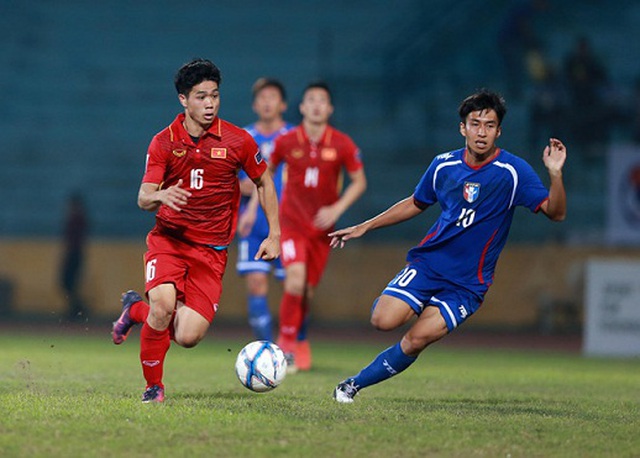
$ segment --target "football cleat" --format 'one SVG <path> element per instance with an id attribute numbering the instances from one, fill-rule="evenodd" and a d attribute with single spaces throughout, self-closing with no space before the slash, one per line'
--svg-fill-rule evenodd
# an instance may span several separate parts
<path id="1" fill-rule="evenodd" d="M 130 290 L 125 293 L 124 292 L 121 298 L 122 306 L 122 312 L 117 321 L 113 322 L 112 337 L 114 344 L 118 345 L 124 342 L 127 338 L 132 328 L 136 323 L 131 318 L 129 312 L 131 306 L 135 303 L 143 300 L 141 296 L 136 292 L 132 290 Z"/>
<path id="2" fill-rule="evenodd" d="M 333 396 L 336 401 L 340 403 L 353 403 L 354 399 L 353 399 L 358 392 L 358 388 L 355 384 L 355 381 L 352 379 L 348 379 L 338 384 L 336 388 L 334 389 Z"/>
<path id="3" fill-rule="evenodd" d="M 154 385 L 146 389 L 142 396 L 142 403 L 162 403 L 164 400 L 164 389 L 158 385 Z"/>
<path id="4" fill-rule="evenodd" d="M 295 363 L 298 370 L 303 371 L 309 371 L 311 368 L 311 361 L 312 363 L 310 344 L 308 340 L 304 340 L 302 341 L 298 341 L 295 353 Z"/>

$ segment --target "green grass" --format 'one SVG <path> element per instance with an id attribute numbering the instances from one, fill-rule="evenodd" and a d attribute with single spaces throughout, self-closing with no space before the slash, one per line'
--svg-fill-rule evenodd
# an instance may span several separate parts
<path id="1" fill-rule="evenodd" d="M 143 385 L 138 359 L 138 333 L 120 348 L 112 345 L 108 335 L 7 334 L 6 329 L 0 337 L 0 456 L 83 457 L 130 456 L 165 457 L 214 456 L 219 457 L 304 456 L 317 457 L 508 456 L 614 457 L 640 456 L 640 360 L 587 359 L 580 356 L 523 351 L 454 349 L 434 345 L 408 371 L 393 379 L 360 392 L 353 405 L 337 405 L 329 395 L 338 381 L 365 366 L 386 344 L 313 342 L 315 370 L 287 377 L 282 386 L 269 393 L 255 394 L 240 386 L 233 369 L 236 354 L 244 342 L 223 340 L 210 335 L 198 347 L 188 350 L 172 346 L 166 364 L 167 401 L 162 405 L 143 405 L 139 400 Z"/>

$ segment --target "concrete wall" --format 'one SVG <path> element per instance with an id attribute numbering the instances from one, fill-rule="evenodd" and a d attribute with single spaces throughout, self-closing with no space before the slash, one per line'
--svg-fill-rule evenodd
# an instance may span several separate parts
<path id="1" fill-rule="evenodd" d="M 542 307 L 568 303 L 577 306 L 578 319 L 582 311 L 581 263 L 591 257 L 640 259 L 640 249 L 615 250 L 600 248 L 574 248 L 555 245 L 535 246 L 512 245 L 506 248 L 499 263 L 494 283 L 487 296 L 483 307 L 467 325 L 476 327 L 509 326 L 525 327 L 538 325 L 541 318 L 540 311 Z M 328 268 L 317 292 L 313 307 L 314 319 L 325 322 L 367 322 L 372 302 L 389 280 L 404 265 L 404 257 L 409 245 L 397 244 L 390 245 L 354 243 L 344 249 L 333 251 Z M 65 314 L 65 299 L 58 285 L 61 248 L 59 242 L 48 240 L 5 240 L 0 241 L 0 277 L 9 281 L 13 286 L 13 300 L 11 306 L 13 312 L 57 319 Z M 143 290 L 143 256 L 145 248 L 143 240 L 136 242 L 93 241 L 89 246 L 83 280 L 83 295 L 91 308 L 93 317 L 103 319 L 116 317 L 120 307 L 119 298 L 122 291 L 129 289 Z M 245 315 L 245 301 L 244 284 L 235 271 L 235 246 L 231 252 L 218 319 L 241 321 Z M 282 287 L 274 282 L 270 296 L 273 311 L 277 310 Z M 6 309 L 6 302 L 0 309 Z"/>

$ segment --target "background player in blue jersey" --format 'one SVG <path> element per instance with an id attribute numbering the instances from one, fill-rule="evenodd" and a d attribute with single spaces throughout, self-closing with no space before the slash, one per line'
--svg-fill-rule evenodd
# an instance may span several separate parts
<path id="1" fill-rule="evenodd" d="M 238 232 L 239 236 L 237 268 L 238 273 L 246 278 L 248 298 L 248 312 L 249 322 L 257 339 L 273 341 L 272 320 L 267 298 L 269 287 L 269 273 L 273 272 L 281 281 L 284 277 L 284 270 L 279 259 L 271 261 L 255 260 L 254 257 L 269 228 L 264 212 L 257 206 L 247 212 L 246 201 L 242 208 L 238 223 Z M 287 109 L 285 88 L 278 80 L 267 78 L 259 78 L 252 87 L 253 99 L 253 109 L 259 120 L 245 128 L 253 137 L 260 148 L 263 158 L 268 162 L 273 150 L 275 139 L 292 128 L 293 126 L 283 120 L 283 114 Z M 242 170 L 239 175 L 241 190 L 247 201 L 256 186 Z M 279 167 L 273 177 L 278 199 L 281 195 L 282 183 L 282 167 Z"/>
<path id="2" fill-rule="evenodd" d="M 496 141 L 501 133 L 501 123 L 506 111 L 504 101 L 498 94 L 484 90 L 465 98 L 459 108 L 460 132 L 467 142 L 464 148 L 439 155 L 431 163 L 411 196 L 400 201 L 382 213 L 360 224 L 330 233 L 332 247 L 343 247 L 346 241 L 360 237 L 370 230 L 395 224 L 413 218 L 435 203 L 439 203 L 442 213 L 420 243 L 409 251 L 406 265 L 386 287 L 373 304 L 371 324 L 379 330 L 392 330 L 418 316 L 400 342 L 384 351 L 356 375 L 340 382 L 334 391 L 334 398 L 339 402 L 350 403 L 359 390 L 387 379 L 408 368 L 425 348 L 455 329 L 479 308 L 490 285 L 499 255 L 505 244 L 516 206 L 525 206 L 533 212 L 541 211 L 552 221 L 563 221 L 566 213 L 566 196 L 561 172 L 566 158 L 566 149 L 561 141 L 553 138 L 544 149 L 542 159 L 550 178 L 549 191 L 526 161 L 496 146 Z"/>

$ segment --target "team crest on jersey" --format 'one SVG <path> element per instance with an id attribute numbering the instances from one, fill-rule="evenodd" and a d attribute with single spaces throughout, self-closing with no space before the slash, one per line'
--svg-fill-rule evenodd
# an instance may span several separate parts
<path id="1" fill-rule="evenodd" d="M 263 161 L 263 157 L 260 151 L 261 150 L 258 150 L 254 157 L 257 164 L 259 164 Z"/>
<path id="2" fill-rule="evenodd" d="M 334 148 L 323 148 L 321 151 L 321 159 L 327 161 L 335 161 L 337 158 L 337 150 Z"/>
<path id="3" fill-rule="evenodd" d="M 291 156 L 295 159 L 299 159 L 303 157 L 304 156 L 304 152 L 302 150 L 298 149 L 295 149 L 291 152 Z"/>
<path id="4" fill-rule="evenodd" d="M 211 148 L 211 158 L 214 159 L 225 159 L 227 156 L 227 149 L 225 148 Z"/>
<path id="5" fill-rule="evenodd" d="M 467 202 L 472 203 L 476 201 L 479 195 L 480 187 L 480 183 L 465 182 L 463 190 L 463 197 Z"/>
<path id="6" fill-rule="evenodd" d="M 172 151 L 173 155 L 179 158 L 185 156 L 185 155 L 187 151 L 183 149 L 177 149 Z"/>

